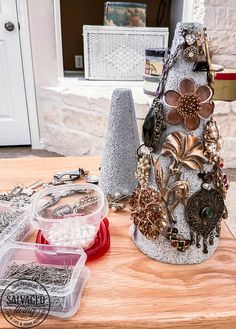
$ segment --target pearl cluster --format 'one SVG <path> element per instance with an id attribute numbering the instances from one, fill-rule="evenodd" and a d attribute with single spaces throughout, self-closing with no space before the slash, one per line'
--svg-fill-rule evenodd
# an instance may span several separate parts
<path id="1" fill-rule="evenodd" d="M 149 182 L 151 165 L 150 162 L 149 156 L 145 154 L 143 154 L 139 159 L 137 168 L 136 177 L 139 182 L 141 187 L 145 187 L 148 186 Z"/>
<path id="2" fill-rule="evenodd" d="M 121 201 L 125 201 L 129 196 L 130 195 L 123 195 L 119 192 L 116 192 L 113 197 L 109 195 L 107 197 L 108 201 L 108 205 L 110 209 L 114 212 L 121 210 L 125 208 L 125 203 Z"/>
<path id="3" fill-rule="evenodd" d="M 97 232 L 96 226 L 89 224 L 84 223 L 80 223 L 72 226 L 72 222 L 68 223 L 60 222 L 62 223 L 54 223 L 51 228 L 48 234 L 48 241 L 53 245 L 67 246 L 76 247 L 81 247 L 86 250 L 90 248 L 93 244 L 95 240 Z"/>

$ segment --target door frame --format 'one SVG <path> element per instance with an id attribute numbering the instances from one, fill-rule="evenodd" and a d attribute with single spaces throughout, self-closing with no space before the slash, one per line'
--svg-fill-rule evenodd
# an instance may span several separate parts
<path id="1" fill-rule="evenodd" d="M 25 95 L 28 114 L 29 127 L 30 133 L 31 142 L 31 146 L 33 149 L 37 149 L 41 148 L 40 141 L 40 135 L 38 114 L 36 96 L 34 75 L 31 49 L 31 45 L 29 24 L 28 11 L 27 0 L 15 0 L 16 2 L 18 16 L 18 20 L 20 25 L 19 39 L 20 38 L 21 53 L 23 72 L 23 76 L 25 88 Z"/>

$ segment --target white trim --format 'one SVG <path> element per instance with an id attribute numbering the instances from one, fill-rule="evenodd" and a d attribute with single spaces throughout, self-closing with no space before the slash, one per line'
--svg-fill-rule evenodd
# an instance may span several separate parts
<path id="1" fill-rule="evenodd" d="M 61 17 L 60 0 L 54 0 L 54 9 L 55 29 L 55 33 L 56 47 L 57 67 L 59 81 L 62 77 L 64 80 L 64 68 L 63 59 L 62 42 L 61 23 Z"/>
<path id="2" fill-rule="evenodd" d="M 191 22 L 192 20 L 193 1 L 194 0 L 183 0 L 183 7 L 182 18 L 182 22 Z"/>
<path id="3" fill-rule="evenodd" d="M 38 117 L 36 98 L 34 77 L 30 38 L 29 27 L 28 13 L 27 0 L 16 0 L 18 16 L 20 27 L 20 39 L 21 49 L 23 68 L 25 87 L 26 99 L 28 111 L 29 124 L 31 140 L 31 144 L 32 148 L 40 148 L 39 122 Z"/>

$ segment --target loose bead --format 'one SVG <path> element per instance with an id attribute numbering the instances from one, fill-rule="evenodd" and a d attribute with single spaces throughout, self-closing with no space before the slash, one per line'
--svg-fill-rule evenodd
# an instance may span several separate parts
<path id="1" fill-rule="evenodd" d="M 121 197 L 121 194 L 118 192 L 115 193 L 115 198 L 117 198 Z"/>

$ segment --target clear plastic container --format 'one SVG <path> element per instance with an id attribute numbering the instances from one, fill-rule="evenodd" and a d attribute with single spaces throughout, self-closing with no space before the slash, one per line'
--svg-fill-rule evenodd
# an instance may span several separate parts
<path id="1" fill-rule="evenodd" d="M 18 242 L 9 242 L 2 248 L 0 258 L 0 292 L 1 296 L 6 287 L 11 283 L 16 280 L 16 278 L 6 279 L 7 272 L 12 264 L 17 265 L 23 265 L 30 266 L 31 263 L 34 266 L 40 266 L 52 268 L 65 267 L 67 271 L 70 270 L 70 277 L 66 284 L 61 285 L 45 283 L 44 279 L 34 281 L 36 281 L 43 285 L 50 297 L 50 305 L 49 314 L 53 316 L 66 318 L 74 315 L 78 310 L 80 306 L 80 301 L 83 290 L 89 276 L 89 270 L 85 266 L 86 256 L 85 252 L 81 249 L 70 248 L 66 247 L 50 246 L 28 243 Z M 29 276 L 22 274 L 22 278 L 18 273 L 18 279 L 29 280 Z"/>
<path id="2" fill-rule="evenodd" d="M 35 195 L 32 205 L 32 221 L 34 226 L 41 231 L 44 237 L 50 244 L 75 247 L 80 247 L 86 250 L 90 248 L 94 243 L 102 220 L 106 217 L 108 210 L 107 200 L 99 187 L 92 184 L 67 184 L 65 185 L 57 186 L 46 189 L 39 192 Z"/>
<path id="3" fill-rule="evenodd" d="M 87 257 L 87 261 L 89 261 L 97 259 L 101 257 L 107 252 L 110 247 L 110 239 L 109 226 L 109 222 L 107 218 L 104 218 L 100 225 L 100 228 L 98 232 L 94 243 L 92 247 L 86 250 L 85 250 Z M 49 245 L 48 241 L 43 236 L 41 231 L 39 230 L 36 237 L 36 243 Z"/>
<path id="4" fill-rule="evenodd" d="M 23 241 L 28 239 L 33 233 L 34 229 L 31 223 L 30 216 L 30 211 L 26 210 L 25 211 L 19 210 L 11 206 L 10 206 L 9 202 L 5 201 L 0 201 L 0 249 L 8 240 L 19 241 Z M 6 222 L 3 227 L 1 224 L 2 220 Z M 8 220 L 9 216 L 13 216 L 11 220 Z M 3 217 L 3 216 L 5 216 L 5 221 Z M 6 225 L 7 222 L 10 225 Z"/>

